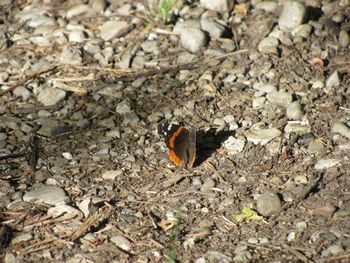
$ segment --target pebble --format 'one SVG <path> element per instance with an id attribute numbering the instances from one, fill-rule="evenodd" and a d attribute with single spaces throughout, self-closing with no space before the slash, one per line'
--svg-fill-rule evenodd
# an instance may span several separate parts
<path id="1" fill-rule="evenodd" d="M 314 215 L 327 217 L 331 217 L 333 214 L 337 209 L 335 206 L 331 205 L 325 205 L 327 206 L 319 207 L 317 208 L 312 210 L 312 212 Z"/>
<path id="2" fill-rule="evenodd" d="M 48 106 L 57 104 L 60 101 L 66 97 L 66 91 L 59 89 L 58 89 L 51 87 L 44 87 L 42 88 L 38 88 L 38 93 L 37 97 L 38 101 L 44 105 L 44 106 Z"/>
<path id="3" fill-rule="evenodd" d="M 281 200 L 277 194 L 272 192 L 266 192 L 259 197 L 257 201 L 257 211 L 262 215 L 268 217 L 278 213 L 280 210 L 282 206 Z"/>
<path id="4" fill-rule="evenodd" d="M 255 4 L 257 5 L 254 6 L 256 10 L 262 10 L 266 12 L 273 13 L 276 11 L 277 7 L 277 2 L 273 1 L 261 1 Z"/>
<path id="5" fill-rule="evenodd" d="M 287 119 L 292 120 L 300 120 L 302 117 L 304 113 L 302 106 L 299 101 L 295 101 L 291 103 L 287 106 L 286 113 Z"/>
<path id="6" fill-rule="evenodd" d="M 119 177 L 124 174 L 123 173 L 121 170 L 108 170 L 104 172 L 103 171 L 102 178 L 105 180 L 109 180 L 113 181 L 118 177 Z"/>
<path id="7" fill-rule="evenodd" d="M 198 20 L 188 20 L 184 21 L 178 21 L 175 25 L 173 30 L 173 34 L 174 33 L 181 35 L 182 33 L 183 32 L 190 28 L 202 29 L 201 28 L 200 21 Z"/>
<path id="8" fill-rule="evenodd" d="M 23 201 L 29 202 L 33 202 L 44 203 L 50 205 L 54 205 L 62 203 L 66 203 L 69 199 L 65 192 L 62 188 L 55 186 L 41 186 L 36 189 L 30 191 L 24 194 L 23 199 Z"/>
<path id="9" fill-rule="evenodd" d="M 232 136 L 229 136 L 225 141 L 223 144 L 223 145 L 226 149 L 230 155 L 234 155 L 238 153 L 242 152 L 245 146 L 245 141 L 242 139 L 238 139 Z"/>
<path id="10" fill-rule="evenodd" d="M 132 109 L 131 111 L 131 101 L 128 99 L 126 99 L 121 102 L 117 104 L 116 108 L 116 112 L 120 114 L 122 114 L 131 113 Z"/>
<path id="11" fill-rule="evenodd" d="M 266 101 L 266 97 L 256 97 L 258 98 L 254 98 L 252 101 L 252 107 L 255 109 L 259 109 L 264 108 L 265 103 Z"/>
<path id="12" fill-rule="evenodd" d="M 321 257 L 327 257 L 334 256 L 345 253 L 345 250 L 339 245 L 332 245 L 330 246 L 326 249 L 321 252 Z"/>
<path id="13" fill-rule="evenodd" d="M 73 158 L 72 154 L 69 152 L 63 152 L 62 155 L 65 159 L 70 160 L 74 159 Z"/>
<path id="14" fill-rule="evenodd" d="M 66 18 L 69 19 L 74 18 L 72 17 L 83 16 L 90 17 L 94 15 L 94 13 L 92 9 L 87 5 L 81 4 L 77 4 L 79 5 L 74 5 L 70 8 L 67 10 L 66 14 Z"/>
<path id="15" fill-rule="evenodd" d="M 15 263 L 19 261 L 16 258 L 14 254 L 9 251 L 6 251 L 5 254 L 4 259 L 4 263 Z"/>
<path id="16" fill-rule="evenodd" d="M 301 120 L 303 121 L 288 121 L 287 125 L 285 126 L 284 130 L 286 133 L 290 133 L 294 132 L 299 134 L 303 134 L 308 133 L 311 131 L 311 128 L 308 121 Z"/>
<path id="17" fill-rule="evenodd" d="M 345 123 L 341 122 L 335 122 L 332 126 L 332 133 L 337 133 L 349 139 L 350 139 L 350 130 L 349 125 L 348 127 Z"/>
<path id="18" fill-rule="evenodd" d="M 103 25 L 99 27 L 100 33 L 101 38 L 106 41 L 108 41 L 125 35 L 131 31 L 133 27 L 133 25 L 125 21 L 108 21 L 103 24 Z"/>
<path id="19" fill-rule="evenodd" d="M 282 9 L 282 11 L 279 18 L 278 23 L 279 28 L 283 31 L 289 32 L 296 28 L 297 26 L 301 25 L 305 17 L 306 12 L 306 8 L 305 7 L 301 2 L 293 1 L 286 1 Z"/>
<path id="20" fill-rule="evenodd" d="M 30 233 L 23 233 L 19 235 L 12 239 L 11 244 L 12 245 L 18 244 L 20 243 L 24 243 L 29 241 L 33 239 L 33 235 Z"/>
<path id="21" fill-rule="evenodd" d="M 120 235 L 116 235 L 118 236 L 114 236 L 110 238 L 111 242 L 112 242 L 118 247 L 126 251 L 130 251 L 131 249 L 131 242 L 129 240 L 122 236 Z"/>
<path id="22" fill-rule="evenodd" d="M 77 206 L 82 213 L 83 213 L 85 218 L 88 218 L 90 216 L 91 212 L 92 202 L 90 197 L 86 198 L 84 200 L 77 204 Z"/>
<path id="23" fill-rule="evenodd" d="M 56 22 L 54 18 L 45 16 L 35 16 L 31 18 L 26 24 L 27 25 L 30 27 L 35 28 L 42 26 L 55 26 L 56 24 Z"/>
<path id="24" fill-rule="evenodd" d="M 31 92 L 29 90 L 22 86 L 18 86 L 20 87 L 15 88 L 13 92 L 15 96 L 20 97 L 24 100 L 26 100 L 30 98 L 31 94 Z"/>
<path id="25" fill-rule="evenodd" d="M 206 34 L 200 29 L 194 28 L 187 28 L 186 30 L 182 31 L 181 36 L 181 42 L 184 48 L 193 53 L 200 51 L 200 49 L 206 45 L 208 41 Z"/>
<path id="26" fill-rule="evenodd" d="M 204 18 L 202 20 L 201 18 L 200 24 L 203 31 L 208 32 L 211 37 L 218 38 L 222 37 L 225 31 L 225 27 L 217 22 L 213 20 Z"/>
<path id="27" fill-rule="evenodd" d="M 269 36 L 261 40 L 258 46 L 258 51 L 262 53 L 269 53 L 278 55 L 278 47 L 279 43 L 277 38 Z"/>
<path id="28" fill-rule="evenodd" d="M 217 126 L 217 131 L 221 131 L 225 128 L 226 124 L 225 120 L 220 118 L 216 118 L 215 120 L 214 118 L 213 124 L 216 128 Z"/>
<path id="29" fill-rule="evenodd" d="M 282 91 L 273 91 L 275 92 L 271 92 L 266 95 L 267 100 L 272 104 L 277 106 L 281 106 L 285 108 L 292 102 L 292 96 L 290 93 Z"/>
<path id="30" fill-rule="evenodd" d="M 263 145 L 265 145 L 272 140 L 280 136 L 281 135 L 281 131 L 276 128 L 270 128 L 266 129 L 256 130 L 251 130 L 245 133 L 245 135 L 248 141 L 249 141 L 256 145 L 258 144 Z"/>
<path id="31" fill-rule="evenodd" d="M 334 71 L 328 78 L 326 81 L 326 86 L 327 88 L 331 88 L 339 86 L 340 82 L 339 75 L 338 76 L 338 71 Z"/>
<path id="32" fill-rule="evenodd" d="M 212 188 L 214 188 L 216 184 L 214 180 L 211 178 L 209 177 L 205 179 L 203 185 L 202 185 L 200 190 L 203 192 L 211 192 Z"/>
<path id="33" fill-rule="evenodd" d="M 78 30 L 73 30 L 75 31 L 70 32 L 68 36 L 69 43 L 70 42 L 81 43 L 85 41 L 85 36 L 83 32 Z"/>
<path id="34" fill-rule="evenodd" d="M 61 217 L 61 219 L 65 218 L 66 219 L 73 219 L 79 220 L 83 219 L 83 213 L 77 209 L 67 205 L 63 204 L 56 204 L 56 206 L 49 208 L 47 212 L 47 215 L 52 217 L 55 218 Z"/>
<path id="35" fill-rule="evenodd" d="M 312 26 L 309 24 L 303 24 L 298 26 L 290 33 L 294 36 L 299 36 L 303 38 L 308 39 L 310 35 L 312 30 Z"/>
<path id="36" fill-rule="evenodd" d="M 290 242 L 294 240 L 295 240 L 296 234 L 293 230 L 292 232 L 289 232 L 286 238 L 288 242 Z"/>
<path id="37" fill-rule="evenodd" d="M 337 159 L 321 159 L 316 163 L 314 168 L 317 170 L 322 170 L 327 169 L 332 167 L 341 166 L 341 162 Z"/>
<path id="38" fill-rule="evenodd" d="M 322 152 L 325 147 L 324 143 L 319 139 L 314 139 L 316 140 L 311 141 L 308 146 L 307 152 L 310 154 L 317 154 L 321 152 Z"/>
<path id="39" fill-rule="evenodd" d="M 69 46 L 65 46 L 63 49 L 62 53 L 60 55 L 59 59 L 62 64 L 75 65 L 80 65 L 82 62 L 82 55 L 80 50 L 76 48 L 70 48 Z"/>
<path id="40" fill-rule="evenodd" d="M 206 9 L 219 12 L 228 12 L 232 10 L 234 3 L 234 1 L 232 0 L 214 0 L 216 1 L 210 0 L 200 0 L 200 5 Z"/>
<path id="41" fill-rule="evenodd" d="M 345 48 L 349 46 L 350 42 L 350 38 L 349 33 L 345 30 L 341 30 L 339 34 L 339 42 L 340 46 Z"/>

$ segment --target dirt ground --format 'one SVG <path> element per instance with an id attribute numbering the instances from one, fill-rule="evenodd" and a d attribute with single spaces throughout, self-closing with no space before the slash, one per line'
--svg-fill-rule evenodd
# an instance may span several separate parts
<path id="1" fill-rule="evenodd" d="M 254 1 L 237 1 L 242 5 L 226 13 L 206 11 L 198 1 L 182 1 L 182 8 L 189 8 L 184 15 L 174 15 L 166 22 L 156 15 L 157 4 L 153 10 L 150 2 L 107 1 L 106 9 L 118 8 L 126 3 L 132 8 L 122 19 L 131 23 L 136 18 L 140 21 L 118 41 L 96 40 L 104 56 L 111 47 L 113 54 L 103 66 L 93 53 L 86 52 L 85 45 L 89 38 L 97 38 L 98 27 L 109 19 L 108 14 L 83 17 L 64 18 L 65 22 L 84 26 L 87 33 L 83 42 L 45 45 L 18 42 L 38 32 L 15 16 L 28 5 L 49 5 L 44 1 L 18 1 L 1 6 L 1 50 L 1 68 L 10 75 L 2 80 L 0 95 L 0 139 L 0 178 L 1 262 L 303 262 L 350 262 L 350 188 L 349 169 L 350 135 L 349 45 L 343 48 L 339 42 L 339 31 L 350 29 L 350 5 L 339 7 L 340 1 L 306 1 L 308 13 L 305 23 L 313 26 L 310 34 L 304 38 L 285 34 L 273 52 L 258 52 L 258 45 L 277 25 L 283 1 L 278 4 L 277 12 L 258 11 Z M 187 169 L 175 166 L 169 159 L 164 141 L 157 133 L 157 125 L 166 122 L 181 124 L 197 133 L 197 157 L 194 167 Z M 213 38 L 195 54 L 186 51 L 172 29 L 179 20 L 199 19 L 206 12 L 209 17 L 225 22 L 227 37 Z M 259 95 L 258 84 L 269 84 L 286 93 L 302 105 L 302 117 L 292 120 L 286 114 L 287 105 L 273 102 L 266 94 Z M 51 186 L 64 190 L 65 204 L 28 200 L 28 193 L 43 186 Z M 40 98 L 40 87 L 51 88 L 58 79 L 64 83 L 65 94 L 61 100 L 53 105 L 45 105 Z M 275 193 L 281 203 L 271 215 L 263 216 L 257 208 L 261 195 L 270 192 Z M 281 133 L 265 143 L 254 143 L 248 136 L 255 124 L 261 129 L 277 128 Z M 66 47 L 75 48 L 80 52 L 81 63 L 68 65 L 59 59 Z M 50 10 L 48 16 L 58 22 L 63 16 L 61 12 L 72 8 L 67 2 Z M 224 143 L 232 137 L 245 145 L 235 152 Z M 118 62 L 130 54 L 132 67 L 120 68 Z M 330 85 L 328 80 L 335 71 L 340 83 Z M 253 214 L 240 220 L 236 219 L 246 208 Z M 29 66 L 47 59 L 38 72 Z M 257 97 L 268 97 L 260 106 L 254 106 Z M 15 92 L 18 87 L 24 87 L 29 94 L 26 98 L 21 91 Z M 152 41 L 151 51 L 147 51 L 146 41 Z M 157 34 L 156 40 L 150 40 L 150 34 Z M 234 48 L 226 50 L 227 40 Z M 342 16 L 342 20 L 335 22 L 335 15 Z M 190 61 L 179 62 L 181 55 Z M 345 132 L 339 131 L 340 122 Z"/>

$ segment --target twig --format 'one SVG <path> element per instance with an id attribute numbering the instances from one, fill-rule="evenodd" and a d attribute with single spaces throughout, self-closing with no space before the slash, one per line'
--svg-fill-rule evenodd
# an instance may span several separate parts
<path id="1" fill-rule="evenodd" d="M 281 246 L 285 249 L 287 250 L 295 256 L 300 260 L 303 262 L 315 262 L 310 259 L 309 259 L 301 253 L 295 249 L 294 249 L 286 244 L 284 243 L 282 243 Z"/>

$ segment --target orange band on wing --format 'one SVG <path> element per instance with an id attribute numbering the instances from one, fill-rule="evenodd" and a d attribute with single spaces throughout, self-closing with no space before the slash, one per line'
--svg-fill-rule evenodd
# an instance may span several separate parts
<path id="1" fill-rule="evenodd" d="M 174 144 L 176 139 L 179 135 L 184 129 L 182 126 L 181 128 L 177 129 L 177 131 L 173 134 L 169 140 L 169 145 L 172 150 L 174 148 Z"/>
<path id="2" fill-rule="evenodd" d="M 181 166 L 183 165 L 183 159 L 182 161 L 181 157 L 177 156 L 175 152 L 171 150 L 169 152 L 169 157 L 176 165 Z"/>

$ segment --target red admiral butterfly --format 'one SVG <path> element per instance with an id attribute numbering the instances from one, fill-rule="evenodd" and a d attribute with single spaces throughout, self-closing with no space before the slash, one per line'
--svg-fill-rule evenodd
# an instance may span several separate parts
<path id="1" fill-rule="evenodd" d="M 165 123 L 158 126 L 158 133 L 165 138 L 165 142 L 169 150 L 169 157 L 175 164 L 179 166 L 183 166 L 187 168 L 193 167 L 196 157 L 196 135 L 195 131 L 191 131 L 181 126 L 169 123 Z"/>

